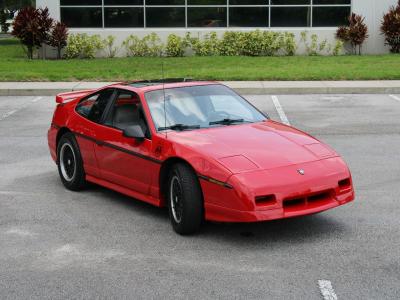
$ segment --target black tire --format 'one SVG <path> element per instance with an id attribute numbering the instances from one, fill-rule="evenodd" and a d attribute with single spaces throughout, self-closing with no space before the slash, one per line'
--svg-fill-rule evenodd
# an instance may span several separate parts
<path id="1" fill-rule="evenodd" d="M 182 235 L 187 235 L 195 233 L 199 230 L 203 220 L 203 198 L 200 184 L 196 175 L 188 165 L 180 163 L 173 166 L 171 171 L 169 174 L 167 194 L 167 200 L 170 218 L 174 231 Z M 180 194 L 178 191 L 180 188 Z"/>
<path id="2" fill-rule="evenodd" d="M 62 136 L 57 146 L 57 159 L 58 171 L 62 182 L 65 187 L 70 190 L 74 191 L 78 191 L 83 189 L 86 185 L 85 175 L 82 158 L 80 153 L 79 146 L 73 134 L 69 132 Z"/>

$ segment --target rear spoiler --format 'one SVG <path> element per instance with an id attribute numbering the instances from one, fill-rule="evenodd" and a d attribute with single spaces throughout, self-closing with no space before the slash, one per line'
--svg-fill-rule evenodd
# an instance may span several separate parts
<path id="1" fill-rule="evenodd" d="M 95 90 L 81 90 L 83 91 L 78 91 L 63 93 L 57 95 L 56 98 L 56 102 L 59 104 L 64 104 L 68 102 L 76 99 L 87 95 L 94 91 Z"/>

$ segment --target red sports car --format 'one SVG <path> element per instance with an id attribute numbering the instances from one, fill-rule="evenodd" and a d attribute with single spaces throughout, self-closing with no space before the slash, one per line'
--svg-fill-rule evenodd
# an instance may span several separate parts
<path id="1" fill-rule="evenodd" d="M 114 84 L 100 89 L 59 94 L 56 99 L 57 105 L 48 135 L 48 141 L 52 158 L 57 163 L 60 176 L 65 187 L 71 190 L 81 190 L 87 181 L 106 187 L 159 207 L 168 206 L 173 229 L 180 234 L 189 234 L 198 230 L 203 220 L 226 222 L 254 222 L 293 217 L 317 213 L 348 203 L 355 198 L 351 175 L 347 165 L 334 150 L 306 133 L 271 120 L 243 98 L 224 85 L 213 82 L 199 82 L 184 80 L 164 80 Z"/>

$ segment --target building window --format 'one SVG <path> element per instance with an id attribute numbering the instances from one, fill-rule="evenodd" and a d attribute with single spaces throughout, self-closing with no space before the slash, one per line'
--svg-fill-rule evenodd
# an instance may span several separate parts
<path id="1" fill-rule="evenodd" d="M 269 11 L 268 7 L 229 7 L 229 27 L 269 27 L 269 19 L 268 17 Z"/>
<path id="2" fill-rule="evenodd" d="M 61 20 L 70 27 L 97 28 L 172 28 L 217 27 L 228 28 L 247 27 L 251 28 L 302 27 L 335 27 L 347 24 L 347 19 L 351 12 L 351 0 L 60 0 Z"/>
<path id="3" fill-rule="evenodd" d="M 155 27 L 185 27 L 185 7 L 146 7 L 146 27 L 154 28 Z"/>
<path id="4" fill-rule="evenodd" d="M 83 28 L 99 28 L 103 27 L 102 16 L 102 7 L 61 7 L 61 19 L 67 26 L 72 28 L 76 27 Z"/>
<path id="5" fill-rule="evenodd" d="M 189 7 L 187 12 L 188 16 L 188 27 L 227 27 L 227 11 L 226 7 Z"/>
<path id="6" fill-rule="evenodd" d="M 333 27 L 341 25 L 346 25 L 348 22 L 348 18 L 351 11 L 351 7 L 326 7 L 313 7 L 313 27 Z"/>
<path id="7" fill-rule="evenodd" d="M 143 7 L 124 7 L 120 8 L 116 7 L 104 7 L 104 26 L 108 28 L 113 28 L 136 27 L 144 27 L 144 11 Z"/>
<path id="8" fill-rule="evenodd" d="M 271 7 L 271 27 L 309 27 L 311 23 L 311 16 L 310 7 L 299 7 L 290 6 L 286 7 Z"/>

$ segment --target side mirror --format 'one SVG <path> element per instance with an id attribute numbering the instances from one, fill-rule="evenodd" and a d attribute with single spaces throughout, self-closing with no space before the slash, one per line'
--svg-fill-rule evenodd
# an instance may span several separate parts
<path id="1" fill-rule="evenodd" d="M 123 136 L 136 139 L 138 141 L 142 141 L 145 139 L 145 135 L 140 125 L 133 125 L 128 127 L 124 130 L 123 131 Z"/>

